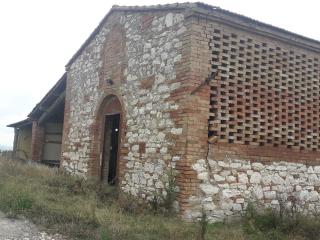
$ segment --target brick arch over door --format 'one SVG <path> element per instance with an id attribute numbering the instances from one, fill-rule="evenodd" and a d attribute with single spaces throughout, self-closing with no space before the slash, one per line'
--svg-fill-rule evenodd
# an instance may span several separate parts
<path id="1" fill-rule="evenodd" d="M 118 162 L 117 167 L 118 177 L 122 175 L 124 165 L 123 158 L 124 149 L 123 147 L 125 132 L 125 123 L 122 104 L 117 95 L 111 94 L 103 98 L 103 99 L 99 105 L 99 108 L 97 109 L 95 121 L 91 129 L 92 142 L 91 145 L 91 155 L 89 164 L 90 168 L 90 172 L 93 177 L 101 178 L 101 167 L 102 161 L 103 147 L 105 127 L 105 116 L 112 114 L 120 114 L 120 118 L 119 129 L 120 130 L 119 135 L 118 155 L 117 162 Z"/>

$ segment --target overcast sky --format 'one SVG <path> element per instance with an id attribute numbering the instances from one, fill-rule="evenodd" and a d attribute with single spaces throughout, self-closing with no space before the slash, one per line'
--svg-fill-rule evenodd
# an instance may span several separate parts
<path id="1" fill-rule="evenodd" d="M 13 136 L 13 130 L 5 125 L 18 121 L 23 120 L 32 109 L 61 76 L 64 72 L 64 66 L 114 4 L 121 5 L 147 5 L 177 2 L 186 2 L 177 0 L 172 1 L 168 0 L 131 1 L 117 0 L 16 0 L 6 1 L 2 0 L 0 4 L 0 96 L 0 145 L 12 146 Z M 207 1 L 203 2 L 229 10 L 300 34 L 320 41 L 320 1 L 316 0 L 295 1 L 291 0 L 215 0 Z"/>

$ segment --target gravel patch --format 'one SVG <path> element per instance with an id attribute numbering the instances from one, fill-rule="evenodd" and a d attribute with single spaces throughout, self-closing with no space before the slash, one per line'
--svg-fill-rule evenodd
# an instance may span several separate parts
<path id="1" fill-rule="evenodd" d="M 29 221 L 25 219 L 12 219 L 6 218 L 4 214 L 0 212 L 0 240 L 67 240 L 67 238 L 59 234 L 49 234 L 43 231 L 41 231 L 33 224 Z"/>

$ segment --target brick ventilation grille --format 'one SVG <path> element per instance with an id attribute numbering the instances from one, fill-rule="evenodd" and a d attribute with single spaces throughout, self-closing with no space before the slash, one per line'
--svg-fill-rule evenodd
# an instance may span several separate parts
<path id="1" fill-rule="evenodd" d="M 304 54 L 272 46 L 268 43 L 256 41 L 248 37 L 240 37 L 231 33 L 224 33 L 219 29 L 215 29 L 210 45 L 212 52 L 212 71 L 215 72 L 219 68 L 220 72 L 211 84 L 211 106 L 209 124 L 209 135 L 216 135 L 219 142 L 225 142 L 249 145 L 272 146 L 276 147 L 280 146 L 294 149 L 319 151 L 320 147 L 320 94 L 319 59 L 314 56 L 308 56 Z"/>

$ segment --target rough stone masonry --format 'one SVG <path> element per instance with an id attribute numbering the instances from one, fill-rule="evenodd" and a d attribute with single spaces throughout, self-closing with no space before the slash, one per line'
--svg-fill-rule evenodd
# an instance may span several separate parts
<path id="1" fill-rule="evenodd" d="M 124 191 L 147 200 L 158 194 L 166 194 L 164 186 L 168 183 L 168 173 L 173 168 L 176 172 L 177 209 L 183 218 L 191 220 L 199 218 L 203 209 L 211 221 L 219 221 L 242 214 L 248 203 L 254 201 L 265 207 L 278 207 L 283 200 L 287 205 L 298 204 L 299 210 L 310 215 L 319 211 L 320 152 L 320 42 L 216 7 L 198 3 L 186 3 L 140 7 L 124 7 L 114 6 L 66 66 L 66 91 L 64 115 L 61 166 L 71 173 L 87 177 L 92 176 L 102 179 L 102 170 L 105 165 L 105 134 L 109 128 L 105 124 L 107 116 L 120 113 L 118 152 L 116 156 L 117 170 L 116 185 Z M 33 152 L 41 146 L 34 136 Z M 37 131 L 36 119 L 32 131 Z"/>
<path id="2" fill-rule="evenodd" d="M 174 144 L 173 138 L 182 134 L 182 128 L 174 122 L 171 116 L 180 106 L 171 96 L 182 84 L 177 80 L 175 65 L 181 60 L 182 36 L 186 29 L 183 23 L 184 15 L 180 13 L 171 12 L 147 14 L 130 13 L 125 15 L 121 12 L 110 15 L 106 23 L 84 52 L 71 65 L 68 71 L 68 92 L 67 107 L 68 111 L 65 123 L 65 136 L 62 165 L 67 171 L 83 175 L 88 174 L 92 153 L 92 130 L 89 126 L 94 125 L 99 105 L 108 94 L 116 95 L 121 100 L 125 122 L 121 146 L 127 154 L 119 157 L 123 163 L 122 176 L 119 183 L 124 191 L 145 198 L 152 197 L 156 191 L 163 188 L 163 181 L 169 165 L 175 168 L 175 162 L 181 158 L 173 152 Z M 105 75 L 111 76 L 116 86 L 112 87 L 104 86 Z M 118 45 L 122 45 L 117 52 L 113 52 Z M 118 62 L 110 62 L 113 58 Z"/>

